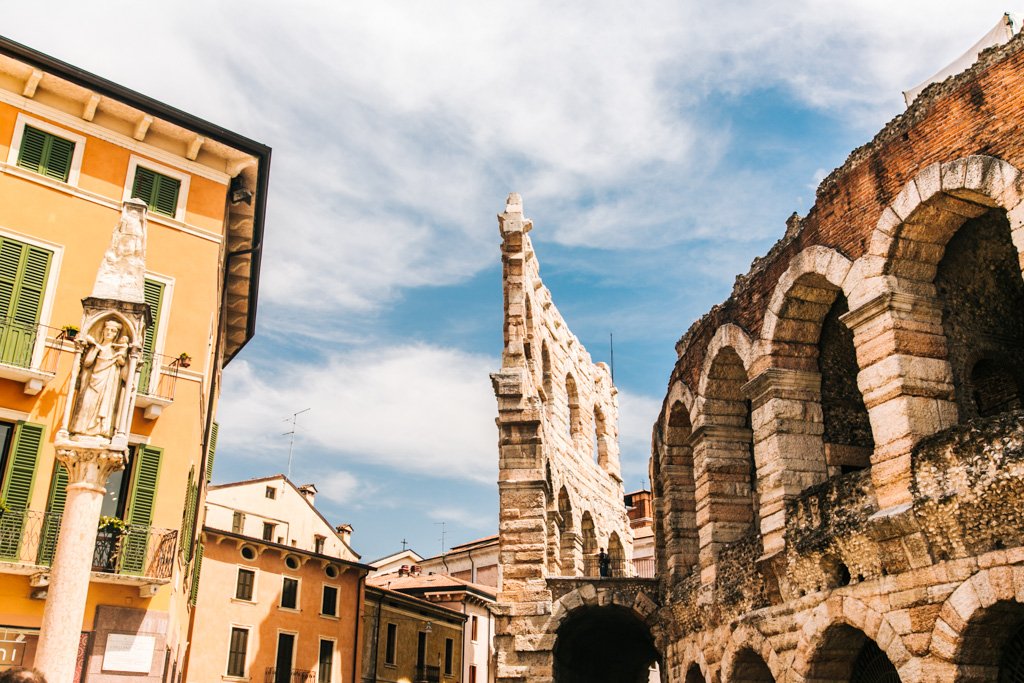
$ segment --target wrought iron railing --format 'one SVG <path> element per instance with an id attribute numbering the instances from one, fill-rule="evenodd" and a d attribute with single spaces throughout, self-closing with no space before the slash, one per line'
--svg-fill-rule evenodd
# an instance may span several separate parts
<path id="1" fill-rule="evenodd" d="M 603 562 L 596 556 L 588 556 L 584 558 L 584 576 L 588 577 L 603 578 L 614 578 L 633 577 L 637 576 L 634 566 L 632 561 L 627 559 L 608 559 Z"/>
<path id="2" fill-rule="evenodd" d="M 174 550 L 177 539 L 177 530 L 160 529 L 141 525 L 128 525 L 122 530 L 102 530 L 98 532 L 93 557 L 93 571 L 97 572 L 157 579 L 170 579 L 173 566 Z M 52 564 L 59 535 L 61 514 L 12 509 L 0 514 L 0 562 L 15 562 L 46 567 Z"/>
<path id="3" fill-rule="evenodd" d="M 280 669 L 273 667 L 267 667 L 265 674 L 265 683 L 313 683 L 314 679 L 314 672 L 310 670 L 284 669 Z"/>
<path id="4" fill-rule="evenodd" d="M 54 375 L 64 339 L 69 339 L 64 331 L 35 323 L 26 323 L 15 318 L 0 318 L 0 364 L 18 368 L 37 370 Z M 41 335 L 44 339 L 52 337 L 52 343 L 45 348 L 37 367 L 32 367 L 37 343 Z"/>
<path id="5" fill-rule="evenodd" d="M 655 558 L 651 557 L 646 557 L 644 558 L 635 558 L 632 560 L 635 576 L 641 578 L 655 578 L 656 574 Z"/>
<path id="6" fill-rule="evenodd" d="M 173 401 L 179 368 L 181 364 L 179 358 L 152 353 L 143 353 L 139 360 L 138 394 Z"/>
<path id="7" fill-rule="evenodd" d="M 440 683 L 440 668 L 441 667 L 421 664 L 416 667 L 415 683 Z"/>

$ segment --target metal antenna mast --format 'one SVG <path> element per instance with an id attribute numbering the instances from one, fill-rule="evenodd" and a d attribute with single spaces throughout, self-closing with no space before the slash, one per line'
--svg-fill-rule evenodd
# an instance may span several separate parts
<path id="1" fill-rule="evenodd" d="M 292 418 L 285 418 L 284 422 L 291 421 L 291 430 L 282 434 L 290 436 L 287 469 L 287 477 L 290 481 L 291 477 L 293 455 L 294 437 L 296 432 L 297 416 L 311 410 L 311 407 L 292 414 Z"/>
<path id="2" fill-rule="evenodd" d="M 610 357 L 610 369 L 611 379 L 614 384 L 614 352 L 613 337 L 613 333 L 610 332 L 609 335 Z"/>
<path id="3" fill-rule="evenodd" d="M 442 521 L 443 522 L 434 522 L 435 526 L 440 524 L 441 528 L 441 535 L 440 539 L 441 545 L 441 554 L 444 555 L 445 553 L 446 531 L 446 522 Z"/>

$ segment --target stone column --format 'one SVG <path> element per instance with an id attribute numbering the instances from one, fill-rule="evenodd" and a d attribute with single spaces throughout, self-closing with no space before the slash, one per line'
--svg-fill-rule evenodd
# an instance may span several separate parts
<path id="1" fill-rule="evenodd" d="M 72 450 L 58 449 L 57 456 L 69 473 L 65 507 L 60 526 L 59 539 L 53 560 L 36 659 L 37 667 L 50 683 L 72 683 L 75 672 L 80 638 L 97 536 L 97 525 L 108 475 L 125 467 L 125 453 L 102 448 L 92 449 L 83 448 Z"/>
<path id="2" fill-rule="evenodd" d="M 941 306 L 935 298 L 905 293 L 884 292 L 840 318 L 853 332 L 859 368 L 858 383 L 868 411 L 876 447 L 871 459 L 872 478 L 881 514 L 911 504 L 911 449 L 919 439 L 956 424 L 958 417 L 951 369 L 947 357 L 947 346 L 942 324 Z"/>
<path id="3" fill-rule="evenodd" d="M 717 555 L 722 546 L 742 538 L 751 528 L 753 518 L 749 446 L 751 438 L 751 430 L 743 427 L 707 425 L 696 428 L 693 435 L 696 488 L 696 516 L 699 544 L 699 562 L 702 586 L 711 586 L 715 583 Z"/>
<path id="4" fill-rule="evenodd" d="M 752 401 L 753 438 L 759 500 L 759 512 L 764 554 L 771 555 L 783 549 L 785 529 L 785 502 L 808 487 L 828 478 L 823 445 L 823 421 L 821 403 L 821 376 L 816 372 L 778 368 L 768 368 L 744 386 L 744 392 Z"/>

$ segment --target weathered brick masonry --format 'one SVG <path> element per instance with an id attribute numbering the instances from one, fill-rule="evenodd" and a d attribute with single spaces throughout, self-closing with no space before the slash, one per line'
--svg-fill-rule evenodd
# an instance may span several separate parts
<path id="1" fill-rule="evenodd" d="M 815 205 L 806 217 L 791 217 L 784 237 L 737 280 L 731 297 L 695 323 L 677 344 L 678 357 L 654 432 L 651 462 L 660 593 L 647 621 L 654 631 L 665 680 L 689 683 L 747 681 L 1001 681 L 1024 675 L 1024 284 L 1024 38 L 987 51 L 972 69 L 931 88 L 820 184 Z"/>

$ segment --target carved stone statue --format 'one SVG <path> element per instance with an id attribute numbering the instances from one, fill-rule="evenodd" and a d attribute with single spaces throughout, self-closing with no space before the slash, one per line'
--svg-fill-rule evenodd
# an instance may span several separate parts
<path id="1" fill-rule="evenodd" d="M 122 323 L 108 318 L 102 325 L 99 341 L 87 333 L 79 342 L 83 347 L 78 393 L 71 423 L 70 434 L 111 437 L 115 426 L 120 394 L 127 380 L 126 363 L 129 345 L 129 338 L 122 334 Z"/>
<path id="2" fill-rule="evenodd" d="M 140 201 L 135 199 L 124 202 L 120 221 L 112 235 L 110 246 L 104 254 L 96 279 L 92 296 L 98 298 L 135 302 L 144 302 L 144 292 L 146 231 L 146 205 Z"/>

